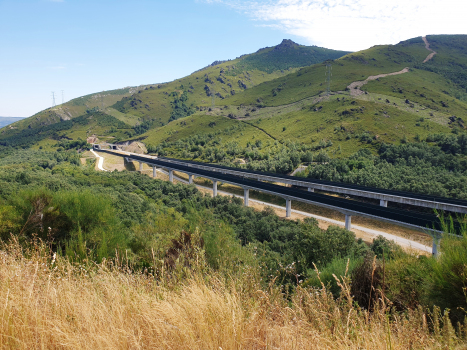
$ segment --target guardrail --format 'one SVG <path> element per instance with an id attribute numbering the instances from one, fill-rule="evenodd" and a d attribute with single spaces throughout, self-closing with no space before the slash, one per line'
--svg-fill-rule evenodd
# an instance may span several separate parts
<path id="1" fill-rule="evenodd" d="M 229 174 L 266 181 L 298 186 L 307 188 L 312 191 L 319 190 L 380 200 L 380 206 L 386 207 L 388 202 L 392 202 L 453 212 L 467 214 L 467 201 L 428 195 L 419 194 L 401 191 L 388 190 L 357 185 L 320 180 L 305 178 L 298 178 L 293 176 L 253 171 L 190 161 L 185 161 L 169 158 L 163 158 L 159 157 L 157 158 L 172 163 L 181 164 L 196 168 Z"/>
<path id="2" fill-rule="evenodd" d="M 209 179 L 213 181 L 213 191 L 214 197 L 217 193 L 217 185 L 219 181 L 242 187 L 244 189 L 245 201 L 245 205 L 248 205 L 249 190 L 255 190 L 282 197 L 286 200 L 286 216 L 290 216 L 291 206 L 291 201 L 296 200 L 302 202 L 316 205 L 338 211 L 345 215 L 346 219 L 346 228 L 351 230 L 351 216 L 361 216 L 387 222 L 433 234 L 443 233 L 440 219 L 435 214 L 428 214 L 411 212 L 404 210 L 389 208 L 371 204 L 316 193 L 254 180 L 246 179 L 240 176 L 207 170 L 174 162 L 168 162 L 164 159 L 150 157 L 127 152 L 106 150 L 100 150 L 104 152 L 127 158 L 131 160 L 140 162 L 140 170 L 142 170 L 142 164 L 145 163 L 152 167 L 154 172 L 156 167 L 166 168 L 169 172 L 169 179 L 173 182 L 173 171 L 177 171 L 189 174 L 191 183 L 193 175 Z M 434 239 L 434 253 L 436 250 Z"/>

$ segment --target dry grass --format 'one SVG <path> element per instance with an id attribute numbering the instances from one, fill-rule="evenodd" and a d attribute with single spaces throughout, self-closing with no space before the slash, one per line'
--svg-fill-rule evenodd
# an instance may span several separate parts
<path id="1" fill-rule="evenodd" d="M 429 332 L 430 317 L 421 310 L 411 311 L 404 315 L 387 315 L 384 304 L 380 304 L 372 314 L 355 307 L 350 296 L 346 278 L 340 279 L 344 289 L 343 298 L 336 300 L 325 290 L 306 290 L 301 288 L 288 300 L 273 286 L 262 290 L 252 272 L 227 283 L 213 273 L 208 274 L 191 272 L 192 277 L 177 283 L 162 282 L 149 274 L 131 273 L 120 263 L 118 268 L 108 262 L 101 265 L 78 266 L 60 258 L 52 259 L 45 249 L 23 253 L 17 245 L 13 245 L 0 252 L 0 306 L 2 310 L 0 320 L 0 348 L 37 349 L 273 349 L 400 349 L 459 348 L 464 344 L 455 334 L 449 323 L 434 327 L 434 332 Z"/>

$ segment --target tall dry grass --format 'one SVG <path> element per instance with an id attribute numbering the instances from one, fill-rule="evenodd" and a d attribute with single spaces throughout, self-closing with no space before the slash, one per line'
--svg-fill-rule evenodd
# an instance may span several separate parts
<path id="1" fill-rule="evenodd" d="M 24 252 L 16 243 L 0 251 L 0 344 L 2 348 L 33 349 L 280 349 L 418 349 L 463 347 L 465 329 L 457 336 L 448 320 L 437 313 L 431 316 L 419 309 L 402 315 L 388 315 L 384 302 L 380 303 L 372 314 L 356 307 L 350 295 L 347 278 L 339 279 L 345 293 L 336 301 L 326 289 L 310 290 L 298 288 L 295 294 L 287 299 L 276 287 L 261 289 L 253 276 L 245 275 L 242 281 L 232 280 L 228 283 L 214 274 L 202 275 L 195 273 L 183 283 L 157 282 L 150 274 L 127 272 L 124 264 L 74 265 L 62 258 L 53 259 L 46 249 L 38 248 Z"/>

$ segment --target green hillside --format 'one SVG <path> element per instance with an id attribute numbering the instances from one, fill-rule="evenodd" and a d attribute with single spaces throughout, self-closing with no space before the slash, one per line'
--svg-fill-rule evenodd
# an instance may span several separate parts
<path id="1" fill-rule="evenodd" d="M 316 150 L 322 149 L 321 144 L 331 142 L 333 146 L 327 149 L 333 156 L 342 157 L 352 154 L 362 147 L 376 150 L 382 142 L 399 144 L 402 140 L 412 141 L 425 139 L 430 134 L 465 130 L 465 125 L 467 106 L 463 98 L 456 98 L 456 93 L 462 92 L 462 86 L 449 79 L 448 75 L 435 73 L 421 63 L 429 53 L 421 37 L 392 46 L 378 46 L 356 53 L 349 54 L 332 62 L 331 97 L 324 96 L 326 86 L 324 79 L 326 67 L 324 63 L 302 68 L 291 74 L 263 83 L 222 100 L 225 105 L 208 109 L 201 108 L 192 118 L 203 118 L 207 124 L 214 122 L 220 117 L 227 117 L 232 125 L 246 125 L 256 128 L 255 137 L 263 137 L 283 143 L 289 140 L 309 145 Z M 188 137 L 184 124 L 177 123 L 143 133 L 147 144 L 155 147 L 164 141 L 171 142 Z M 361 88 L 363 94 L 355 95 L 347 88 L 353 81 L 365 80 L 368 76 L 402 71 L 406 67 L 410 67 L 407 73 L 384 77 L 369 82 Z M 442 49 L 448 53 L 433 57 L 431 65 L 442 65 L 438 61 L 458 50 L 454 44 L 453 48 L 446 44 Z M 197 134 L 221 133 L 224 127 L 216 125 L 208 130 L 201 128 L 196 129 Z M 252 139 L 241 133 L 235 136 L 239 145 L 244 145 Z M 451 62 L 462 62 L 463 56 L 452 55 Z M 450 37 L 439 36 L 446 42 Z M 226 140 L 231 141 L 231 135 Z"/>
<path id="2" fill-rule="evenodd" d="M 83 96 L 56 107 L 45 110 L 0 132 L 0 142 L 5 145 L 24 146 L 33 144 L 54 145 L 53 141 L 64 137 L 73 139 L 97 136 L 101 139 L 123 140 L 142 133 L 153 128 L 165 125 L 169 122 L 206 109 L 214 104 L 221 105 L 226 98 L 251 88 L 266 81 L 287 75 L 300 67 L 340 57 L 348 52 L 299 45 L 285 39 L 280 45 L 260 50 L 256 53 L 243 56 L 237 59 L 213 64 L 186 77 L 168 83 L 126 88 Z M 97 118 L 103 118 L 107 120 L 104 124 L 112 117 L 124 123 L 128 130 L 124 133 L 115 129 L 89 128 L 84 125 L 74 123 L 72 128 L 69 120 L 98 111 Z"/>
<path id="3" fill-rule="evenodd" d="M 230 70 L 227 75 L 235 75 L 244 71 L 254 70 L 258 70 L 269 73 L 279 70 L 287 70 L 291 68 L 297 68 L 311 65 L 331 59 L 336 59 L 341 57 L 348 52 L 332 50 L 314 46 L 307 46 L 299 45 L 288 39 L 284 39 L 282 43 L 274 47 L 270 47 L 261 49 L 254 55 L 247 55 L 239 60 L 234 69 Z"/>
<path id="4" fill-rule="evenodd" d="M 465 85 L 467 36 L 428 36 L 427 40 L 437 53 L 433 58 L 424 63 L 429 53 L 421 37 L 408 40 L 395 45 L 376 46 L 356 53 L 349 53 L 299 45 L 287 39 L 276 47 L 261 49 L 256 53 L 228 61 L 217 62 L 190 75 L 172 82 L 125 89 L 85 96 L 40 113 L 0 131 L 0 144 L 27 147 L 31 145 L 48 149 L 59 147 L 66 141 L 85 140 L 92 136 L 101 141 L 115 142 L 137 140 L 144 142 L 150 151 L 183 158 L 210 161 L 232 162 L 239 158 L 255 161 L 281 157 L 281 153 L 291 154 L 290 147 L 300 149 L 300 161 L 326 153 L 323 157 L 346 158 L 364 147 L 375 155 L 382 144 L 396 144 L 432 140 L 435 135 L 464 134 L 466 129 L 467 95 Z M 326 67 L 331 64 L 330 97 L 326 93 Z M 368 80 L 369 76 L 380 76 Z"/>
<path id="5" fill-rule="evenodd" d="M 113 119 L 117 119 L 134 126 L 129 115 L 125 116 L 115 115 L 109 106 L 120 100 L 124 97 L 132 94 L 137 91 L 134 87 L 127 88 L 97 93 L 88 95 L 71 100 L 64 104 L 49 108 L 36 114 L 29 118 L 23 119 L 12 124 L 7 127 L 0 130 L 0 145 L 19 147 L 28 147 L 32 145 L 37 145 L 42 141 L 47 140 L 52 141 L 64 138 L 72 140 L 74 136 L 68 134 L 72 131 L 80 131 L 79 136 L 83 138 L 91 135 L 93 130 L 88 128 L 81 122 L 75 122 L 74 119 L 80 117 L 84 118 L 88 117 L 94 113 L 99 112 L 96 118 L 104 116 L 104 120 L 95 123 L 102 125 L 107 123 L 111 115 Z"/>

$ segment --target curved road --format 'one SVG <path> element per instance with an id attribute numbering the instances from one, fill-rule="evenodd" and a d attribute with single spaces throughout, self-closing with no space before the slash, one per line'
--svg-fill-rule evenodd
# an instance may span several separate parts
<path id="1" fill-rule="evenodd" d="M 98 160 L 97 166 L 99 170 L 104 171 L 108 171 L 103 168 L 103 164 L 104 158 L 99 155 L 93 150 L 91 148 L 91 151 L 95 156 Z"/>

